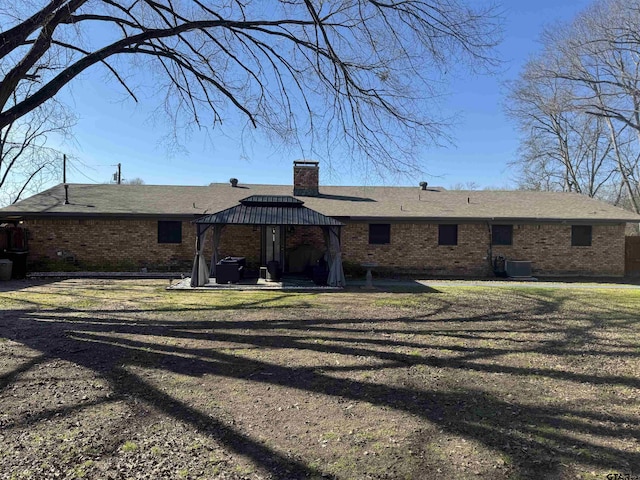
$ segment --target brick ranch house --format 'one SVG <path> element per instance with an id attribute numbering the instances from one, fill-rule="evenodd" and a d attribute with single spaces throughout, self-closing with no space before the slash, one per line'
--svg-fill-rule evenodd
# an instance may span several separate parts
<path id="1" fill-rule="evenodd" d="M 250 185 L 212 184 L 208 186 L 100 185 L 70 184 L 66 193 L 62 184 L 0 210 L 0 222 L 20 222 L 29 232 L 29 269 L 64 268 L 65 262 L 81 268 L 187 270 L 193 262 L 196 233 L 195 219 L 238 206 L 241 200 L 254 196 L 294 197 L 312 211 L 341 222 L 340 243 L 346 273 L 364 263 L 376 263 L 379 270 L 400 273 L 463 276 L 485 276 L 493 274 L 493 261 L 498 255 L 510 260 L 530 261 L 533 275 L 577 275 L 622 276 L 625 271 L 625 227 L 627 222 L 640 222 L 639 216 L 603 202 L 573 193 L 510 191 L 451 191 L 423 186 L 409 187 L 319 186 L 319 168 L 317 162 L 294 162 L 294 185 Z M 274 257 L 281 261 L 284 272 L 298 271 L 319 259 L 327 247 L 326 235 L 319 225 L 270 224 L 272 219 L 250 223 L 232 222 L 223 228 L 219 240 L 218 257 L 243 256 L 254 270 Z M 212 258 L 212 243 L 206 239 L 203 257 Z M 274 244 L 277 231 L 277 254 Z"/>

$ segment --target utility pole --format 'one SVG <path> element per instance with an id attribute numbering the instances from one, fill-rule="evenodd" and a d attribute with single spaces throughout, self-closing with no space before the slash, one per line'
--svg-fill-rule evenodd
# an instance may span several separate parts
<path id="1" fill-rule="evenodd" d="M 121 184 L 121 163 L 118 163 L 117 168 L 118 166 L 117 177 L 117 184 Z"/>

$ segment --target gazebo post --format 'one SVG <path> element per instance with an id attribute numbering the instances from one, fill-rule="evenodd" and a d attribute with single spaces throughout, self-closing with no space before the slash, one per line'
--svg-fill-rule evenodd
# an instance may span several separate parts
<path id="1" fill-rule="evenodd" d="M 200 234 L 200 224 L 196 224 L 196 233 L 195 256 L 193 265 L 192 269 L 191 282 L 191 287 L 196 287 L 200 285 L 198 285 L 199 265 L 199 259 L 200 241 L 201 243 Z"/>
<path id="2" fill-rule="evenodd" d="M 341 226 L 331 226 L 327 227 L 329 231 L 329 250 L 331 258 L 331 263 L 329 266 L 329 277 L 327 280 L 327 284 L 333 287 L 344 287 L 347 283 L 344 277 L 344 271 L 342 267 L 342 250 L 340 247 L 340 234 Z"/>
<path id="3" fill-rule="evenodd" d="M 196 224 L 196 249 L 191 279 L 191 286 L 196 287 L 205 285 L 209 279 L 209 275 L 206 266 L 206 262 L 203 256 L 203 252 L 205 244 L 202 237 L 205 235 L 210 225 Z"/>
<path id="4" fill-rule="evenodd" d="M 329 253 L 329 274 L 327 284 L 331 286 L 345 286 L 346 282 L 343 269 L 342 260 L 340 241 L 340 226 L 327 226 L 325 232 L 325 241 L 329 240 L 327 246 Z"/>

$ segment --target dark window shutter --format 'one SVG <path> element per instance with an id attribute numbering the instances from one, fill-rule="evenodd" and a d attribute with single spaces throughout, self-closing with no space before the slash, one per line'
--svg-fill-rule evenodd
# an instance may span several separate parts
<path id="1" fill-rule="evenodd" d="M 390 224 L 369 224 L 369 244 L 390 244 Z"/>
<path id="2" fill-rule="evenodd" d="M 458 225 L 454 225 L 440 224 L 439 227 L 438 245 L 458 245 Z"/>
<path id="3" fill-rule="evenodd" d="M 174 244 L 182 242 L 182 221 L 158 221 L 158 243 L 172 243 Z"/>
<path id="4" fill-rule="evenodd" d="M 513 225 L 492 225 L 492 245 L 512 245 L 513 241 Z"/>
<path id="5" fill-rule="evenodd" d="M 571 246 L 592 246 L 592 226 L 588 225 L 572 225 Z"/>

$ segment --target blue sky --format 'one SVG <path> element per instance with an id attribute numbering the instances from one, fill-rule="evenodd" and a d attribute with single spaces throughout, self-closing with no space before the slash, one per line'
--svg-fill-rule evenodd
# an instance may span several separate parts
<path id="1" fill-rule="evenodd" d="M 75 141 L 63 149 L 77 158 L 68 172 L 68 181 L 78 183 L 107 183 L 120 162 L 124 179 L 141 178 L 148 184 L 205 185 L 212 182 L 226 182 L 232 176 L 244 183 L 267 183 L 290 184 L 292 175 L 292 161 L 301 157 L 294 151 L 278 149 L 258 137 L 251 142 L 227 131 L 225 136 L 212 131 L 208 139 L 204 134 L 194 133 L 181 151 L 167 149 L 165 140 L 169 125 L 155 119 L 147 101 L 136 104 L 130 100 L 113 84 L 94 74 L 88 74 L 74 82 L 70 91 L 63 91 L 64 99 L 78 114 L 78 123 L 74 131 Z M 538 37 L 546 24 L 568 20 L 591 3 L 587 0 L 504 0 L 502 4 L 504 15 L 504 38 L 496 54 L 504 62 L 498 74 L 460 79 L 450 84 L 450 94 L 441 105 L 443 114 L 457 117 L 452 133 L 454 145 L 446 148 L 432 148 L 424 151 L 420 159 L 426 173 L 424 177 L 430 184 L 450 187 L 457 183 L 474 182 L 482 187 L 508 187 L 514 185 L 512 172 L 506 165 L 517 156 L 518 139 L 515 126 L 503 115 L 504 81 L 515 78 L 524 62 L 539 50 Z M 412 185 L 418 182 L 415 178 L 386 179 L 368 176 L 346 163 L 334 163 L 332 169 L 324 168 L 321 162 L 321 183 L 335 185 L 381 184 Z"/>

